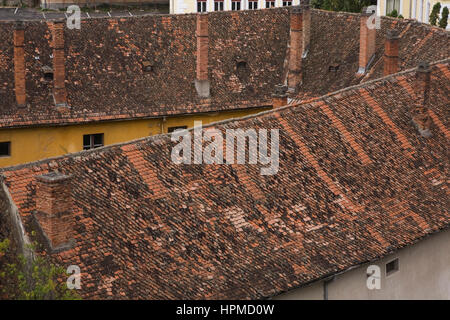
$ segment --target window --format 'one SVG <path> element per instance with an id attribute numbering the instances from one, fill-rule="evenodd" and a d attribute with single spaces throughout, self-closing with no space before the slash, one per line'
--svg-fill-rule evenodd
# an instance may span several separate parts
<path id="1" fill-rule="evenodd" d="M 237 11 L 241 10 L 241 1 L 239 0 L 232 0 L 231 5 L 232 5 L 231 7 L 232 11 Z"/>
<path id="2" fill-rule="evenodd" d="M 207 4 L 206 0 L 197 0 L 197 12 L 206 12 L 207 10 Z"/>
<path id="3" fill-rule="evenodd" d="M 187 129 L 187 126 L 179 126 L 177 127 L 169 127 L 169 129 L 167 131 L 170 133 L 174 132 L 176 130 Z"/>
<path id="4" fill-rule="evenodd" d="M 11 144 L 8 140 L 8 142 L 0 142 L 0 157 L 9 157 L 10 155 L 11 148 Z"/>
<path id="5" fill-rule="evenodd" d="M 249 0 L 248 5 L 248 9 L 251 10 L 258 9 L 258 3 L 257 1 L 253 1 Z"/>
<path id="6" fill-rule="evenodd" d="M 282 4 L 283 8 L 285 6 L 291 6 L 292 5 L 292 1 L 283 1 Z"/>
<path id="7" fill-rule="evenodd" d="M 104 134 L 102 133 L 98 134 L 91 134 L 83 135 L 83 149 L 86 150 L 87 150 L 100 147 L 104 145 Z"/>
<path id="8" fill-rule="evenodd" d="M 275 1 L 270 1 L 266 0 L 266 8 L 270 8 L 275 7 Z"/>
<path id="9" fill-rule="evenodd" d="M 397 14 L 400 14 L 400 0 L 386 0 L 386 14 L 390 14 L 395 9 L 397 12 Z"/>
<path id="10" fill-rule="evenodd" d="M 397 258 L 387 263 L 386 264 L 386 276 L 388 276 L 398 271 L 399 269 L 399 259 Z"/>
<path id="11" fill-rule="evenodd" d="M 224 9 L 224 1 L 222 0 L 215 0 L 214 3 L 214 11 L 223 11 Z"/>

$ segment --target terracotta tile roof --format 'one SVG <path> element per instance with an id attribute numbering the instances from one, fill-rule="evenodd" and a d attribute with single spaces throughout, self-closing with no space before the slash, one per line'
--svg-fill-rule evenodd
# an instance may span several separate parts
<path id="1" fill-rule="evenodd" d="M 42 66 L 52 66 L 49 27 L 46 21 L 27 21 L 25 35 L 28 108 L 16 109 L 14 101 L 13 48 L 13 22 L 0 22 L 0 127 L 47 125 L 153 117 L 168 115 L 231 110 L 270 105 L 275 85 L 286 82 L 289 33 L 289 8 L 276 8 L 269 10 L 209 13 L 209 62 L 211 86 L 211 99 L 199 99 L 194 86 L 196 57 L 196 15 L 149 15 L 137 17 L 125 17 L 84 19 L 80 30 L 65 29 L 66 83 L 70 112 L 61 113 L 55 109 L 52 94 L 52 83 L 44 80 Z M 381 29 L 377 32 L 376 45 L 377 49 L 374 66 L 366 77 L 357 77 L 359 44 L 359 14 L 343 13 L 312 10 L 310 48 L 303 64 L 304 79 L 297 98 L 304 100 L 316 97 L 381 76 L 384 39 L 387 29 L 395 27 L 403 33 L 400 44 L 401 71 L 413 67 L 421 60 L 435 61 L 449 57 L 448 38 L 448 32 L 408 20 L 382 18 Z M 248 73 L 239 76 L 236 71 L 237 60 L 247 61 Z M 149 63 L 154 71 L 143 72 L 143 63 Z M 331 64 L 336 64 L 340 67 L 336 73 L 328 71 Z"/>
<path id="2" fill-rule="evenodd" d="M 26 226 L 35 209 L 35 176 L 54 170 L 73 176 L 73 192 L 76 222 L 75 235 L 77 244 L 73 249 L 52 255 L 52 259 L 63 265 L 78 264 L 82 269 L 83 295 L 88 298 L 112 298 L 191 299 L 210 298 L 243 299 L 268 297 L 378 258 L 398 249 L 414 243 L 424 237 L 449 227 L 448 198 L 448 138 L 445 133 L 448 127 L 449 83 L 449 60 L 431 65 L 430 109 L 433 115 L 432 136 L 427 139 L 421 136 L 411 122 L 410 111 L 416 100 L 415 70 L 407 71 L 330 94 L 310 103 L 285 107 L 250 117 L 213 124 L 214 128 L 223 131 L 228 128 L 280 128 L 280 171 L 274 176 L 260 176 L 260 165 L 176 165 L 169 159 L 174 143 L 167 134 L 1 170 L 4 180 Z M 406 91 L 405 82 L 411 87 Z"/>
<path id="3" fill-rule="evenodd" d="M 44 81 L 42 66 L 52 66 L 50 41 L 51 37 L 49 26 L 46 22 L 32 21 L 25 22 L 25 44 L 27 75 L 27 96 L 28 108 L 17 109 L 14 102 L 13 47 L 13 22 L 3 22 L 0 31 L 0 127 L 41 124 L 50 125 L 106 120 L 124 119 L 228 110 L 267 106 L 271 105 L 271 96 L 274 86 L 280 82 L 288 39 L 289 27 L 287 9 L 282 8 L 278 10 L 261 10 L 240 12 L 238 18 L 230 12 L 209 13 L 209 64 L 211 84 L 211 95 L 209 99 L 199 99 L 194 85 L 196 60 L 196 15 L 150 15 L 138 17 L 82 20 L 81 30 L 65 28 L 66 82 L 70 112 L 60 113 L 55 109 L 52 96 L 52 81 Z M 247 62 L 248 75 L 239 78 L 236 71 L 236 58 Z M 143 62 L 149 62 L 153 71 L 143 72 Z"/>
<path id="4" fill-rule="evenodd" d="M 359 46 L 360 15 L 350 13 L 313 10 L 311 25 L 311 46 L 307 56 L 303 61 L 304 73 L 304 79 L 297 98 L 293 100 L 292 104 L 325 94 L 363 82 L 383 77 L 383 60 L 385 37 L 388 29 L 397 29 L 400 33 L 399 55 L 400 59 L 400 70 L 406 70 L 417 66 L 420 61 L 436 61 L 448 58 L 450 54 L 450 47 L 442 44 L 449 42 L 450 33 L 438 28 L 412 20 L 381 17 L 381 27 L 376 33 L 376 49 L 374 61 L 367 74 L 363 77 L 357 75 Z M 329 72 L 330 65 L 338 65 L 338 72 Z"/>

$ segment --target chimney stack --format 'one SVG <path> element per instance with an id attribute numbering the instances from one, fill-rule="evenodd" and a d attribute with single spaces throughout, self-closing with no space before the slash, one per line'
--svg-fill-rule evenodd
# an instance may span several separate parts
<path id="1" fill-rule="evenodd" d="M 301 1 L 301 5 L 303 12 L 303 33 L 302 42 L 303 40 L 302 47 L 302 58 L 306 57 L 309 50 L 310 44 L 310 35 L 311 19 L 310 0 L 303 0 Z"/>
<path id="2" fill-rule="evenodd" d="M 290 15 L 290 38 L 289 61 L 288 86 L 290 91 L 294 92 L 298 92 L 298 87 L 302 80 L 302 72 L 301 68 L 302 64 L 303 44 L 303 18 L 302 9 L 299 5 L 292 8 Z"/>
<path id="3" fill-rule="evenodd" d="M 40 227 L 49 244 L 50 250 L 59 250 L 63 249 L 72 242 L 73 235 L 74 221 L 71 188 L 71 177 L 57 172 L 52 172 L 36 177 L 37 182 L 36 189 L 36 217 Z"/>
<path id="4" fill-rule="evenodd" d="M 287 86 L 279 84 L 275 86 L 275 91 L 273 95 L 272 93 L 272 104 L 274 109 L 277 108 L 287 105 L 288 101 L 287 100 L 288 97 L 287 92 Z"/>
<path id="5" fill-rule="evenodd" d="M 52 25 L 52 36 L 53 58 L 54 85 L 53 93 L 55 102 L 57 107 L 67 107 L 67 95 L 65 85 L 65 70 L 64 35 L 64 27 L 65 25 L 63 21 L 55 21 Z"/>
<path id="6" fill-rule="evenodd" d="M 388 30 L 386 36 L 385 44 L 384 59 L 384 68 L 383 75 L 386 76 L 395 73 L 399 72 L 399 34 L 397 30 Z"/>
<path id="7" fill-rule="evenodd" d="M 428 114 L 430 86 L 431 71 L 428 62 L 420 62 L 416 72 L 417 98 L 416 106 L 413 111 L 413 122 L 421 135 L 424 137 L 428 137 L 432 135 L 430 130 L 431 120 Z"/>
<path id="8" fill-rule="evenodd" d="M 197 16 L 197 29 L 196 33 L 197 41 L 197 62 L 195 86 L 198 94 L 201 98 L 208 98 L 210 94 L 210 83 L 208 79 L 208 54 L 209 46 L 208 23 L 208 13 L 198 13 Z"/>
<path id="9" fill-rule="evenodd" d="M 25 79 L 26 73 L 24 51 L 24 26 L 22 22 L 18 22 L 15 24 L 14 35 L 14 74 L 15 90 L 16 102 L 19 107 L 26 107 L 26 86 Z"/>
<path id="10" fill-rule="evenodd" d="M 375 43 L 376 31 L 375 26 L 369 29 L 368 23 L 369 17 L 376 12 L 369 7 L 363 8 L 360 20 L 360 42 L 359 61 L 359 65 L 358 74 L 362 74 L 366 73 L 369 66 L 374 56 L 375 52 Z"/>

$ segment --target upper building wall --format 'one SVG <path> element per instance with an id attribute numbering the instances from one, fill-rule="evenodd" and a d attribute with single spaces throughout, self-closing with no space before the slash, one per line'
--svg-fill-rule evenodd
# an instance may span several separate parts
<path id="1" fill-rule="evenodd" d="M 441 13 L 444 6 L 450 8 L 450 1 L 446 0 L 377 0 L 378 14 L 384 16 L 390 13 L 387 8 L 388 1 L 392 2 L 389 6 L 393 5 L 399 8 L 398 13 L 402 15 L 406 19 L 415 19 L 420 22 L 429 23 L 429 17 L 431 13 L 433 6 L 439 1 L 441 5 Z M 447 25 L 447 30 L 449 27 Z"/>
<path id="2" fill-rule="evenodd" d="M 198 0 L 170 0 L 170 13 L 176 14 L 181 13 L 193 13 L 198 12 Z M 267 9 L 266 2 L 275 2 L 275 7 L 282 7 L 284 1 L 286 4 L 286 1 L 280 0 L 266 1 L 268 0 L 256 0 L 252 2 L 257 2 L 257 9 Z M 216 11 L 214 3 L 217 1 L 213 0 L 206 0 L 206 12 L 211 12 Z M 240 10 L 246 10 L 250 9 L 249 0 L 240 0 Z M 224 11 L 232 10 L 232 0 L 223 0 L 223 7 Z M 291 0 L 289 5 L 299 5 L 302 0 Z"/>

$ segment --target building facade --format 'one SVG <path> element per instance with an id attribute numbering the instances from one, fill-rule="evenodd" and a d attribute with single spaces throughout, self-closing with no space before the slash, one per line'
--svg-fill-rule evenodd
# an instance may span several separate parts
<path id="1" fill-rule="evenodd" d="M 291 6 L 300 5 L 300 0 L 293 0 L 289 1 L 281 0 L 170 0 L 170 13 L 174 14 L 183 13 L 205 12 L 222 11 L 232 11 L 249 10 L 264 9 L 276 7 Z"/>
<path id="2" fill-rule="evenodd" d="M 444 7 L 450 8 L 450 1 L 446 0 L 378 0 L 377 4 L 378 8 L 378 14 L 383 16 L 391 13 L 394 9 L 406 19 L 415 19 L 420 22 L 429 23 L 429 17 L 431 13 L 433 7 L 436 3 L 440 2 L 441 6 L 441 14 Z M 447 30 L 449 27 L 447 25 Z"/>
<path id="3" fill-rule="evenodd" d="M 148 136 L 171 132 L 176 129 L 193 127 L 195 121 L 201 121 L 206 124 L 231 118 L 237 118 L 266 110 L 271 107 L 263 107 L 232 111 L 222 111 L 198 114 L 162 117 L 147 119 L 142 119 L 123 121 L 108 121 L 95 123 L 58 126 L 49 126 L 0 129 L 0 150 L 2 154 L 0 158 L 0 167 L 15 165 L 61 155 L 132 140 Z M 89 141 L 95 138 L 95 142 Z"/>

